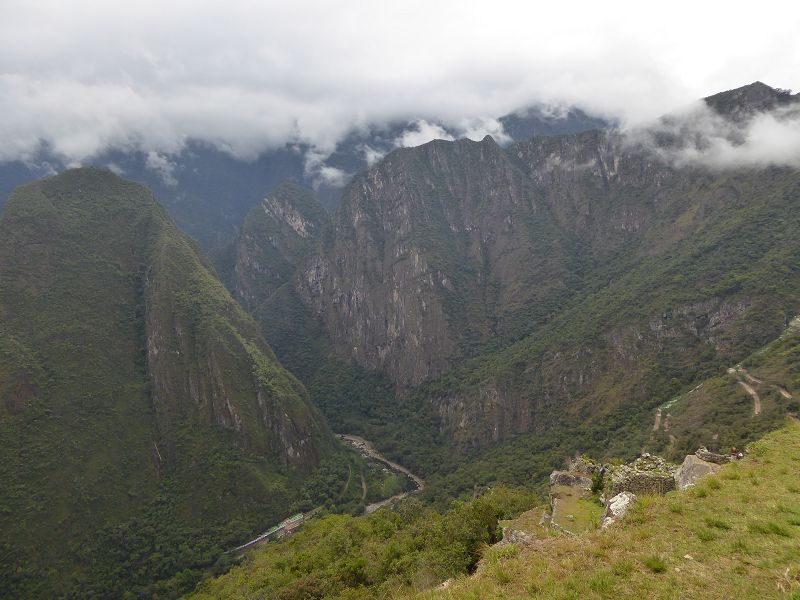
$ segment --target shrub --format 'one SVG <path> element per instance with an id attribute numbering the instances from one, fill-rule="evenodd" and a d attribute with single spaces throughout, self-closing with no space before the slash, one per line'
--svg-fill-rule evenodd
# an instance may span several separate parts
<path id="1" fill-rule="evenodd" d="M 604 486 L 604 474 L 600 471 L 595 471 L 592 476 L 591 492 L 594 494 L 599 494 L 602 490 Z"/>
<path id="2" fill-rule="evenodd" d="M 710 531 L 705 529 L 701 529 L 696 532 L 697 537 L 702 541 L 705 542 L 713 541 L 717 537 Z"/>
<path id="3" fill-rule="evenodd" d="M 610 591 L 614 584 L 614 577 L 611 573 L 604 571 L 593 574 L 589 581 L 589 586 L 593 591 L 601 593 L 608 592 Z"/>

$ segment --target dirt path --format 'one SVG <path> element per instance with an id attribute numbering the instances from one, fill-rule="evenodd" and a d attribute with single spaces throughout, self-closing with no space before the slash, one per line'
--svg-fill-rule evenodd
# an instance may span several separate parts
<path id="1" fill-rule="evenodd" d="M 757 416 L 761 414 L 761 401 L 759 396 L 755 389 L 741 378 L 740 374 L 744 374 L 746 378 L 757 383 L 761 383 L 760 381 L 750 376 L 745 369 L 738 365 L 737 367 L 728 369 L 728 373 L 736 377 L 737 381 L 754 400 L 754 415 Z"/>
<path id="2" fill-rule="evenodd" d="M 659 407 L 659 409 L 656 409 L 655 417 L 655 421 L 652 429 L 654 432 L 659 430 L 661 422 L 662 415 L 662 411 Z"/>
<path id="3" fill-rule="evenodd" d="M 362 495 L 361 494 L 360 502 L 364 501 L 367 495 L 368 490 L 366 482 L 363 473 L 361 473 L 361 477 Z"/>
<path id="4" fill-rule="evenodd" d="M 759 396 L 753 387 L 741 380 L 739 380 L 739 383 L 747 392 L 753 398 L 754 402 L 754 415 L 758 416 L 761 412 L 761 402 Z"/>
<path id="5" fill-rule="evenodd" d="M 352 475 L 352 468 L 348 463 L 348 477 L 346 482 L 339 497 L 343 497 L 349 487 L 351 481 Z"/>

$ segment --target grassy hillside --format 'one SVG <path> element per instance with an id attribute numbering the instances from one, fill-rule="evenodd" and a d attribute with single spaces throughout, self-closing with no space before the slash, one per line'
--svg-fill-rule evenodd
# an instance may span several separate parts
<path id="1" fill-rule="evenodd" d="M 219 579 L 206 581 L 189 597 L 197 599 L 271 597 L 286 599 L 317 598 L 437 598 L 460 599 L 499 598 L 763 598 L 800 596 L 799 568 L 800 552 L 800 488 L 796 479 L 800 455 L 800 426 L 795 421 L 749 445 L 749 456 L 687 492 L 673 492 L 664 497 L 640 497 L 632 512 L 612 528 L 573 536 L 540 529 L 527 512 L 505 526 L 535 532 L 538 539 L 527 544 L 492 545 L 499 539 L 496 530 L 500 520 L 535 505 L 532 496 L 497 488 L 470 502 L 456 503 L 443 514 L 410 501 L 396 512 L 382 511 L 365 518 L 332 517 L 319 521 L 291 539 L 256 550 L 241 565 Z M 451 578 L 446 591 L 430 590 Z"/>
<path id="2" fill-rule="evenodd" d="M 488 549 L 475 576 L 457 578 L 445 591 L 420 593 L 419 598 L 473 599 L 478 598 L 540 598 L 557 599 L 580 598 L 790 598 L 800 597 L 800 543 L 800 489 L 797 478 L 800 461 L 800 425 L 796 421 L 750 445 L 747 459 L 726 466 L 719 475 L 705 480 L 688 492 L 673 492 L 664 497 L 641 497 L 634 510 L 618 525 L 578 537 L 562 536 L 546 539 L 528 547 L 512 545 Z"/>
<path id="3" fill-rule="evenodd" d="M 0 479 L 7 483 L 0 487 L 0 597 L 113 597 L 129 590 L 141 596 L 177 594 L 207 569 L 226 569 L 223 550 L 286 516 L 300 500 L 303 481 L 326 457 L 340 452 L 326 425 L 309 403 L 305 388 L 277 362 L 252 319 L 238 306 L 197 253 L 194 243 L 180 233 L 146 189 L 96 169 L 79 169 L 19 189 L 13 194 L 0 220 Z"/>

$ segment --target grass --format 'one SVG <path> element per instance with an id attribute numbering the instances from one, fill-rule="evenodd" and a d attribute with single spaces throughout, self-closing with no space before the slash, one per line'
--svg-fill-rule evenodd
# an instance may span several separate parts
<path id="1" fill-rule="evenodd" d="M 761 599 L 800 596 L 800 582 L 797 578 L 800 561 L 800 551 L 796 497 L 787 488 L 796 476 L 796 461 L 800 454 L 800 424 L 788 423 L 781 429 L 766 436 L 757 446 L 756 456 L 725 466 L 717 477 L 706 480 L 702 487 L 707 492 L 698 494 L 696 490 L 649 499 L 628 519 L 611 528 L 574 537 L 566 536 L 550 538 L 531 548 L 521 548 L 517 556 L 504 559 L 510 572 L 519 572 L 518 580 L 504 583 L 501 594 L 492 579 L 480 569 L 475 575 L 458 579 L 445 592 L 431 591 L 419 593 L 421 599 L 516 598 L 698 598 L 723 600 L 731 597 Z M 752 478 L 760 481 L 757 493 L 753 492 Z M 723 483 L 719 489 L 711 481 Z"/>
<path id="2" fill-rule="evenodd" d="M 667 567 L 665 561 L 660 557 L 653 555 L 643 558 L 643 564 L 654 573 L 662 573 L 666 571 Z"/>
<path id="3" fill-rule="evenodd" d="M 553 514 L 553 522 L 572 533 L 578 533 L 597 528 L 602 516 L 603 506 L 589 496 L 584 490 L 567 486 L 555 486 L 551 491 L 556 497 L 556 508 Z"/>

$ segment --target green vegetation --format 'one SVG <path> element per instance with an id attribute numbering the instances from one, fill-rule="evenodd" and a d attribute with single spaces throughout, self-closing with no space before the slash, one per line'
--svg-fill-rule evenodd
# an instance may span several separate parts
<path id="1" fill-rule="evenodd" d="M 591 175 L 533 186 L 525 172 L 542 153 L 563 151 L 564 140 L 544 139 L 513 147 L 510 158 L 484 147 L 504 168 L 478 157 L 472 146 L 441 143 L 392 155 L 392 164 L 406 174 L 407 192 L 425 207 L 414 211 L 414 228 L 402 242 L 420 248 L 430 269 L 446 273 L 454 289 L 438 288 L 451 330 L 464 333 L 450 371 L 414 389 L 395 386 L 384 373 L 364 371 L 347 363 L 345 349 L 332 346 L 323 327 L 297 296 L 294 282 L 281 287 L 254 313 L 282 362 L 307 386 L 312 399 L 337 431 L 352 431 L 372 440 L 382 452 L 427 478 L 426 497 L 444 508 L 449 500 L 498 481 L 523 486 L 539 480 L 571 453 L 585 451 L 601 458 L 632 457 L 644 446 L 676 458 L 701 446 L 738 446 L 770 430 L 799 405 L 776 389 L 763 390 L 763 412 L 753 420 L 751 398 L 725 371 L 777 336 L 800 309 L 800 217 L 794 207 L 800 192 L 800 174 L 784 169 L 712 174 L 698 169 L 663 173 L 664 180 L 613 179 L 604 187 Z M 474 190 L 458 188 L 474 174 L 489 169 L 478 188 L 504 191 L 496 179 L 502 171 L 514 182 L 515 193 L 540 207 L 534 216 L 522 200 L 510 209 L 512 222 L 522 224 L 505 243 L 518 250 L 540 242 L 549 263 L 478 264 L 464 259 L 472 237 L 449 228 L 446 214 L 462 211 Z M 356 197 L 348 199 L 364 216 L 364 225 L 375 237 L 377 257 L 392 240 L 384 228 L 378 200 Z M 765 380 L 795 391 L 797 356 L 785 347 L 786 365 Z M 502 311 L 496 304 L 503 277 L 512 271 L 518 289 Z M 652 432 L 654 410 L 674 400 L 668 427 Z M 432 168 L 427 154 L 433 150 L 448 157 L 453 181 Z M 602 143 L 602 134 L 592 131 L 567 141 L 583 146 Z M 491 218 L 492 204 L 476 203 L 473 218 Z M 631 172 L 643 167 L 644 156 L 622 156 Z M 346 242 L 352 229 L 343 210 L 336 218 Z M 636 229 L 619 229 L 628 215 L 636 215 Z M 364 286 L 380 284 L 372 270 L 366 270 Z M 683 401 L 700 382 L 705 382 L 691 403 Z M 459 408 L 451 423 L 443 419 L 453 406 Z M 496 412 L 485 412 L 487 397 L 492 397 Z M 563 197 L 573 197 L 575 206 L 563 204 Z"/>
<path id="2" fill-rule="evenodd" d="M 193 243 L 179 232 L 146 189 L 99 170 L 79 169 L 18 189 L 6 206 L 0 224 L 0 480 L 0 590 L 9 597 L 120 597 L 127 591 L 143 597 L 172 597 L 193 587 L 204 571 L 221 573 L 230 562 L 222 552 L 287 516 L 300 500 L 304 482 L 326 455 L 341 468 L 336 496 L 327 488 L 308 496 L 308 501 L 349 503 L 353 497 L 339 498 L 349 462 L 310 402 L 303 386 L 277 363 L 254 322 L 233 300 L 199 256 Z"/>
<path id="3" fill-rule="evenodd" d="M 330 217 L 312 194 L 311 190 L 290 182 L 285 182 L 279 186 L 249 212 L 242 226 L 238 240 L 216 253 L 216 265 L 221 277 L 231 289 L 235 289 L 238 298 L 248 309 L 255 309 L 274 293 L 276 289 L 291 279 L 296 267 L 315 246 L 317 238 L 329 224 Z"/>
<path id="4" fill-rule="evenodd" d="M 786 490 L 796 476 L 800 453 L 800 424 L 793 422 L 764 438 L 746 460 L 726 466 L 718 476 L 709 480 L 721 484 L 715 489 L 708 485 L 686 492 L 672 492 L 665 497 L 643 497 L 625 519 L 610 528 L 577 536 L 550 537 L 529 548 L 524 546 L 498 557 L 494 564 L 484 561 L 473 576 L 461 575 L 444 591 L 428 591 L 414 597 L 430 599 L 519 598 L 684 598 L 784 598 L 799 594 L 800 528 L 791 521 L 798 507 L 796 496 Z M 749 483 L 751 473 L 763 482 L 756 492 Z M 742 476 L 737 478 L 726 476 L 733 472 Z M 671 510 L 680 504 L 681 511 Z"/>
<path id="5" fill-rule="evenodd" d="M 397 511 L 381 510 L 366 517 L 330 516 L 310 523 L 292 538 L 259 548 L 249 554 L 243 563 L 218 579 L 204 582 L 190 598 L 222 598 L 231 599 L 263 596 L 286 599 L 327 598 L 369 599 L 389 596 L 406 597 L 415 590 L 432 586 L 448 578 L 474 570 L 486 546 L 498 541 L 498 523 L 501 518 L 513 516 L 532 503 L 532 495 L 497 487 L 471 502 L 455 502 L 444 515 L 414 499 L 405 500 Z M 494 553 L 498 561 L 505 555 Z"/>

